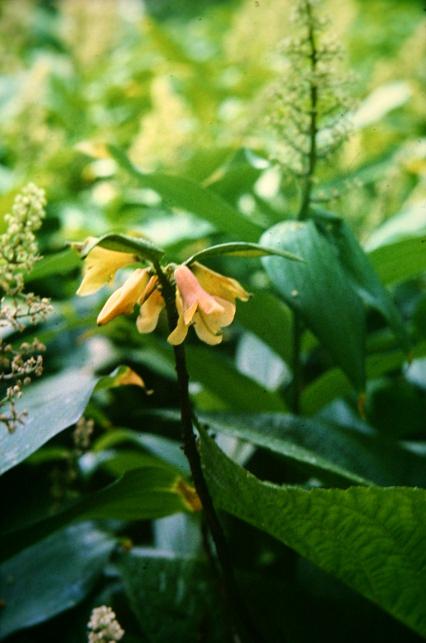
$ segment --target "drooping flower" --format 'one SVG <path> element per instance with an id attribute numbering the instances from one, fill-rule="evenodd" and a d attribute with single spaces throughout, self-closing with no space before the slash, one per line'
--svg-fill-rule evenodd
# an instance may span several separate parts
<path id="1" fill-rule="evenodd" d="M 137 330 L 141 333 L 149 333 L 155 330 L 157 326 L 160 314 L 165 306 L 164 298 L 158 288 L 158 277 L 152 276 L 146 288 L 143 302 L 140 308 L 139 314 L 136 321 Z"/>
<path id="2" fill-rule="evenodd" d="M 198 273 L 197 277 L 188 266 L 178 266 L 174 273 L 176 284 L 176 305 L 178 313 L 178 322 L 176 327 L 168 337 L 168 341 L 173 345 L 181 344 L 186 337 L 190 326 L 193 325 L 198 338 L 212 346 L 222 342 L 222 329 L 231 324 L 234 318 L 236 309 L 235 302 L 237 298 L 246 301 L 249 295 L 240 285 L 237 281 L 223 276 L 198 264 L 194 265 Z"/>
<path id="3" fill-rule="evenodd" d="M 84 260 L 84 277 L 76 295 L 83 296 L 91 295 L 104 285 L 112 283 L 116 273 L 119 269 L 136 261 L 137 259 L 133 254 L 109 250 L 96 245 Z"/>
<path id="4" fill-rule="evenodd" d="M 143 301 L 150 278 L 149 269 L 145 268 L 142 269 L 136 269 L 124 283 L 121 287 L 116 290 L 108 299 L 98 316 L 97 321 L 98 325 L 104 325 L 119 315 L 124 314 L 128 314 L 132 312 L 136 304 Z"/>

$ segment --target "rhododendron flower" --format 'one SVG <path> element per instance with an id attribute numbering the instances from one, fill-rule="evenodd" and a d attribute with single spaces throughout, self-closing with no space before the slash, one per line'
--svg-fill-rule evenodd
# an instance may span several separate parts
<path id="1" fill-rule="evenodd" d="M 89 253 L 84 262 L 84 277 L 76 295 L 85 296 L 92 294 L 106 284 L 111 284 L 117 271 L 121 268 L 134 262 L 138 259 L 133 255 L 134 254 L 109 250 L 96 245 Z"/>
<path id="2" fill-rule="evenodd" d="M 222 328 L 231 324 L 234 318 L 236 309 L 235 302 L 237 298 L 247 300 L 249 295 L 235 280 L 225 277 L 198 264 L 194 264 L 195 268 L 198 272 L 197 277 L 188 266 L 178 266 L 174 273 L 176 284 L 176 305 L 178 313 L 178 323 L 173 332 L 169 335 L 168 340 L 172 345 L 177 345 L 182 343 L 186 337 L 190 325 L 193 325 L 197 336 L 203 341 L 211 345 L 219 344 L 222 340 Z M 208 291 L 201 285 L 202 280 L 208 289 Z"/>

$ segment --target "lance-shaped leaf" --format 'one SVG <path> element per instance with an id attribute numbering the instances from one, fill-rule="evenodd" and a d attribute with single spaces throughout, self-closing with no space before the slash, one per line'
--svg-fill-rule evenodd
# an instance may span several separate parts
<path id="1" fill-rule="evenodd" d="M 288 250 L 304 258 L 305 262 L 284 261 L 281 257 L 264 257 L 262 261 L 271 280 L 290 307 L 299 312 L 306 324 L 318 338 L 347 376 L 358 391 L 363 391 L 365 382 L 364 362 L 365 342 L 365 313 L 362 301 L 353 288 L 337 256 L 336 250 L 318 230 L 313 222 L 289 222 L 279 223 L 267 231 L 262 237 L 261 241 L 265 246 Z"/>
<path id="2" fill-rule="evenodd" d="M 98 246 L 113 251 L 133 254 L 143 260 L 158 261 L 164 255 L 164 251 L 157 247 L 147 240 L 140 237 L 135 237 L 113 233 L 103 235 L 99 238 L 90 238 L 85 244 L 72 244 L 79 252 L 81 257 L 85 258 L 94 247 Z"/>
<path id="3" fill-rule="evenodd" d="M 425 598 L 426 576 L 426 490 L 403 487 L 352 487 L 348 489 L 305 489 L 293 486 L 279 486 L 261 481 L 228 459 L 206 434 L 202 432 L 201 451 L 204 470 L 215 505 L 275 537 L 321 568 L 339 579 L 422 635 L 426 636 L 426 604 Z"/>
<path id="4" fill-rule="evenodd" d="M 168 206 L 180 208 L 197 216 L 209 222 L 219 230 L 237 237 L 255 241 L 263 231 L 262 227 L 244 216 L 221 197 L 211 190 L 203 187 L 194 181 L 183 177 L 158 173 L 143 173 L 134 166 L 122 150 L 114 146 L 109 146 L 109 150 L 119 166 L 135 177 L 140 185 L 154 190 L 160 195 Z"/>
<path id="5" fill-rule="evenodd" d="M 409 337 L 400 314 L 389 294 L 380 281 L 367 256 L 362 249 L 349 227 L 341 218 L 324 211 L 315 214 L 315 219 L 321 230 L 337 248 L 340 261 L 356 290 L 365 303 L 382 313 L 403 349 L 408 352 L 410 348 Z"/>
<path id="6" fill-rule="evenodd" d="M 196 261 L 199 261 L 207 257 L 226 255 L 246 257 L 279 256 L 294 261 L 303 261 L 303 259 L 285 250 L 270 248 L 256 243 L 238 242 L 231 242 L 215 245 L 207 248 L 196 253 L 187 259 L 184 263 L 188 265 Z"/>
<path id="7" fill-rule="evenodd" d="M 81 602 L 90 592 L 101 575 L 116 542 L 112 536 L 96 528 L 90 522 L 72 526 L 39 542 L 0 565 L 0 595 L 4 604 L 1 616 L 0 640 L 14 632 L 43 622 Z"/>

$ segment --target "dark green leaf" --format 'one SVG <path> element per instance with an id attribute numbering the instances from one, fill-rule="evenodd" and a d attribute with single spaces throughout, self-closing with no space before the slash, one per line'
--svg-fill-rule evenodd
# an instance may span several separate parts
<path id="1" fill-rule="evenodd" d="M 325 213 L 316 215 L 316 221 L 320 224 L 322 229 L 338 250 L 340 262 L 346 271 L 360 297 L 369 305 L 377 309 L 384 316 L 403 349 L 408 352 L 410 345 L 408 334 L 400 314 L 389 294 L 381 283 L 368 258 L 357 241 L 348 225 L 341 218 Z"/>
<path id="2" fill-rule="evenodd" d="M 312 221 L 306 222 L 283 222 L 268 230 L 262 237 L 262 243 L 268 246 L 287 249 L 304 258 L 306 263 L 289 262 L 277 257 L 264 257 L 262 261 L 273 283 L 288 304 L 302 316 L 306 324 L 318 338 L 347 376 L 358 391 L 363 391 L 365 383 L 364 361 L 365 343 L 365 314 L 362 302 L 351 286 L 331 244 L 321 235 Z"/>
<path id="3" fill-rule="evenodd" d="M 260 481 L 227 458 L 207 435 L 202 435 L 201 448 L 204 469 L 212 495 L 217 506 L 268 533 L 295 550 L 301 555 L 335 576 L 421 634 L 426 636 L 426 603 L 424 599 L 426 583 L 426 490 L 400 487 L 355 487 L 344 490 L 336 489 L 306 489 L 290 486 L 278 486 Z"/>
<path id="4" fill-rule="evenodd" d="M 36 280 L 42 279 L 56 275 L 64 275 L 81 266 L 81 262 L 75 251 L 70 248 L 69 248 L 45 257 L 38 261 L 32 271 L 25 278 L 26 284 Z"/>
<path id="5" fill-rule="evenodd" d="M 402 447 L 392 440 L 384 440 L 366 426 L 363 431 L 347 426 L 343 427 L 316 418 L 311 420 L 281 413 L 240 414 L 234 413 L 201 414 L 201 420 L 214 431 L 237 437 L 281 455 L 288 459 L 304 466 L 315 476 L 341 486 L 350 482 L 358 484 L 401 485 L 426 486 L 426 471 L 424 459 Z"/>
<path id="6" fill-rule="evenodd" d="M 115 544 L 115 540 L 89 523 L 84 523 L 70 527 L 39 542 L 0 565 L 0 596 L 5 605 L 1 612 L 1 640 L 16 631 L 45 621 L 77 604 L 84 599 L 93 587 L 97 579 L 101 574 Z"/>
<path id="7" fill-rule="evenodd" d="M 30 525 L 16 531 L 4 534 L 0 540 L 0 551 L 3 558 L 12 555 L 32 543 L 44 537 L 75 520 L 100 519 L 143 520 L 158 518 L 178 512 L 192 510 L 186 501 L 184 479 L 173 469 L 163 465 L 156 467 L 146 467 L 126 472 L 123 477 L 106 487 L 94 493 L 83 498 L 67 509 L 46 519 Z"/>
<path id="8" fill-rule="evenodd" d="M 157 173 L 142 173 L 132 164 L 124 152 L 115 146 L 109 146 L 110 152 L 119 165 L 137 179 L 139 184 L 147 188 L 151 188 L 158 193 L 169 207 L 176 207 L 188 211 L 212 224 L 219 230 L 240 238 L 242 237 L 248 240 L 257 240 L 263 228 L 242 215 L 218 195 L 211 190 L 205 188 L 188 178 Z"/>
<path id="9" fill-rule="evenodd" d="M 121 555 L 118 564 L 132 608 L 138 619 L 147 639 L 160 643 L 169 643 L 173 641 L 181 641 L 187 643 L 197 643 L 202 635 L 202 641 L 220 643 L 228 639 L 223 630 L 223 621 L 221 609 L 208 568 L 203 562 L 189 558 L 177 556 L 172 552 L 135 548 L 128 553 Z"/>
<path id="10" fill-rule="evenodd" d="M 135 254 L 142 259 L 157 261 L 164 255 L 164 251 L 158 248 L 148 241 L 140 237 L 135 237 L 119 234 L 106 234 L 99 238 L 90 240 L 80 249 L 80 254 L 82 258 L 86 257 L 93 248 L 99 246 L 114 251 L 126 253 L 131 253 Z"/>

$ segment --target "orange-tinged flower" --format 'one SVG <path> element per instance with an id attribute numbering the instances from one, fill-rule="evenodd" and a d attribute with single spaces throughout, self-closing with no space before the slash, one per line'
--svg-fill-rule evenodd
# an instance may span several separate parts
<path id="1" fill-rule="evenodd" d="M 124 283 L 121 287 L 116 290 L 108 299 L 98 316 L 97 321 L 98 325 L 104 325 L 119 315 L 124 314 L 128 314 L 132 312 L 136 304 L 144 300 L 145 295 L 150 278 L 148 267 L 143 269 L 136 269 Z"/>
<path id="2" fill-rule="evenodd" d="M 111 284 L 117 271 L 121 268 L 136 261 L 136 257 L 133 254 L 108 250 L 99 246 L 95 246 L 89 253 L 84 262 L 84 277 L 76 295 L 85 296 L 92 294 L 106 284 Z"/>
<path id="3" fill-rule="evenodd" d="M 248 301 L 250 295 L 241 285 L 237 280 L 220 274 L 196 262 L 191 267 L 191 271 L 193 272 L 203 289 L 207 291 L 210 295 L 218 297 L 234 303 L 236 299 L 243 301 Z"/>
<path id="4" fill-rule="evenodd" d="M 188 332 L 189 326 L 193 324 L 197 336 L 203 341 L 211 345 L 219 344 L 222 340 L 222 328 L 232 323 L 235 315 L 235 303 L 219 296 L 213 295 L 204 289 L 190 269 L 186 266 L 178 266 L 174 274 L 177 288 L 176 295 L 176 303 L 178 314 L 178 322 L 176 327 L 168 337 L 169 344 L 177 345 L 183 342 Z M 219 277 L 218 273 L 213 273 Z"/>

